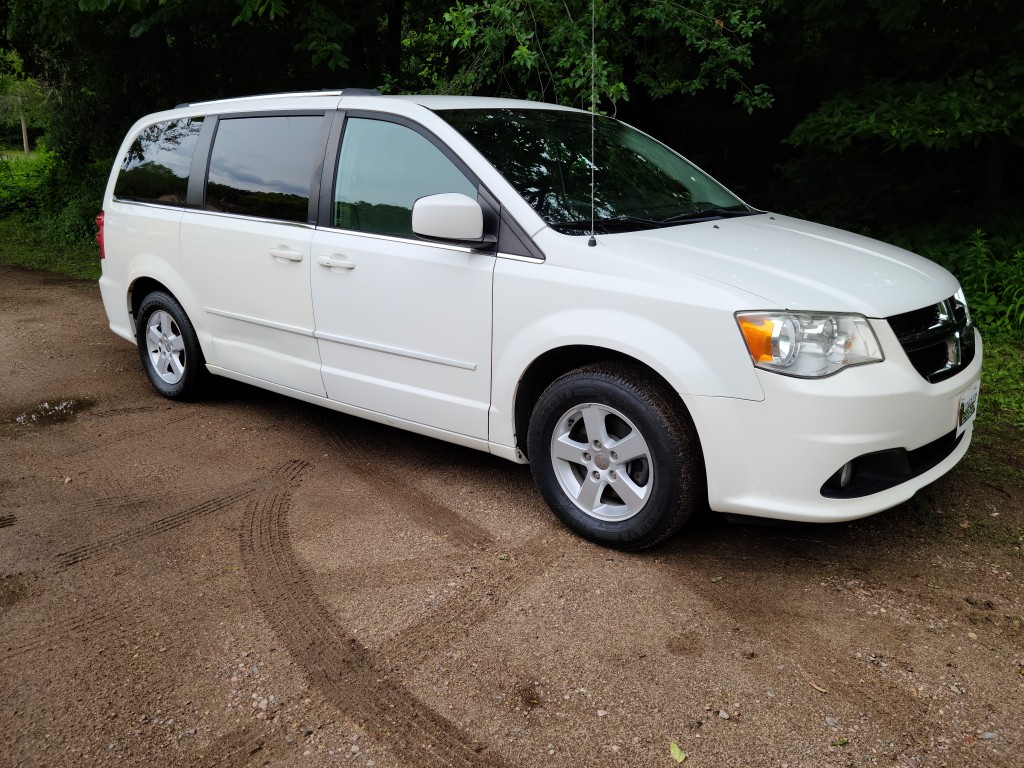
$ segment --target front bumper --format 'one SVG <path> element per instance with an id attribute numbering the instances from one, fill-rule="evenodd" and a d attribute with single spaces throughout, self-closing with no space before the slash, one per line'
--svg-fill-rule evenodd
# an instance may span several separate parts
<path id="1" fill-rule="evenodd" d="M 765 397 L 760 401 L 682 395 L 700 435 L 706 465 L 709 505 L 714 511 L 787 520 L 814 522 L 839 522 L 865 517 L 897 505 L 950 470 L 964 456 L 972 439 L 973 423 L 956 439 L 959 397 L 980 379 L 982 357 L 981 336 L 976 334 L 977 354 L 970 365 L 954 377 L 931 385 L 913 368 L 887 324 L 874 324 L 887 360 L 846 370 L 826 379 L 797 379 L 757 370 Z M 850 460 L 865 473 L 882 473 L 881 482 L 870 485 L 862 474 L 858 493 L 829 493 L 829 480 Z"/>

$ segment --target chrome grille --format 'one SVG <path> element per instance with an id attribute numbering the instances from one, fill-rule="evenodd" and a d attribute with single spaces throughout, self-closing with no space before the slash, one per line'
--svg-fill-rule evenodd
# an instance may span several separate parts
<path id="1" fill-rule="evenodd" d="M 973 361 L 975 352 L 974 328 L 966 305 L 955 296 L 930 306 L 886 318 L 915 369 L 930 383 L 936 383 L 954 376 Z"/>

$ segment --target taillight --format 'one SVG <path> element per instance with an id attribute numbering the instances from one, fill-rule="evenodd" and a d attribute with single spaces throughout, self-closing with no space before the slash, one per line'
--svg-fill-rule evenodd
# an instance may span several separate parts
<path id="1" fill-rule="evenodd" d="M 95 219 L 98 229 L 95 239 L 99 246 L 100 250 L 100 258 L 105 259 L 104 232 L 104 220 L 105 216 L 102 210 L 96 217 Z"/>

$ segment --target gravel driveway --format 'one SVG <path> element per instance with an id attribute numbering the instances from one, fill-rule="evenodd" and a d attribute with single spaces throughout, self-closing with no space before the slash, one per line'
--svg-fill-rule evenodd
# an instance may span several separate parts
<path id="1" fill-rule="evenodd" d="M 638 555 L 591 546 L 563 530 L 542 502 L 525 467 L 227 382 L 198 404 L 173 404 L 153 393 L 140 368 L 136 349 L 107 330 L 96 285 L 0 266 L 0 766 L 358 766 L 436 768 L 443 766 L 671 766 L 670 743 L 688 754 L 686 766 L 1024 766 L 1024 556 L 1009 532 L 1024 528 L 1024 483 L 988 473 L 995 449 L 976 446 L 963 466 L 898 509 L 858 523 L 831 526 L 730 524 L 716 515 L 664 545 Z"/>

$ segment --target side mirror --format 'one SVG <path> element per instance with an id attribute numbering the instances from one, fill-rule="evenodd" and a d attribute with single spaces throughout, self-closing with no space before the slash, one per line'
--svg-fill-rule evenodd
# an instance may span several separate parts
<path id="1" fill-rule="evenodd" d="M 423 197 L 416 200 L 412 209 L 412 229 L 415 234 L 428 238 L 453 241 L 469 241 L 480 242 L 484 240 L 483 225 L 483 212 L 478 202 L 460 193 L 443 193 Z"/>

